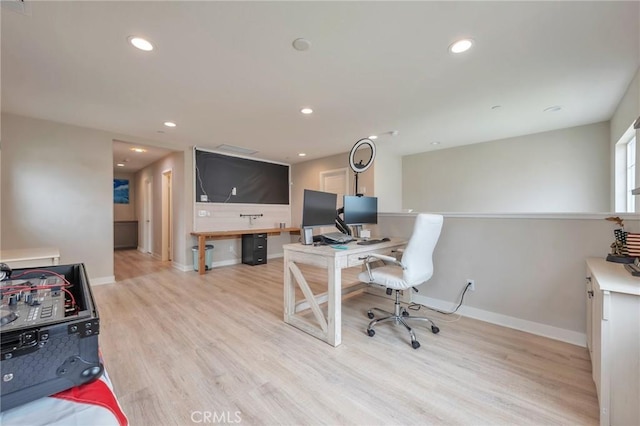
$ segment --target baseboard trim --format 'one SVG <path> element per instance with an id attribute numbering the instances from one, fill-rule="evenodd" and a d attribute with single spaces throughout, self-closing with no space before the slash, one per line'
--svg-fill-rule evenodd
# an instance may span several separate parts
<path id="1" fill-rule="evenodd" d="M 483 310 L 468 306 L 461 306 L 457 313 L 463 316 L 476 319 L 498 325 L 561 341 L 579 346 L 586 347 L 586 334 L 573 331 L 505 315 Z M 450 302 L 414 294 L 412 298 L 413 302 L 444 311 L 450 311 L 453 306 Z"/>
<path id="2" fill-rule="evenodd" d="M 235 259 L 230 259 L 216 262 L 212 262 L 211 268 L 213 269 L 217 267 L 228 266 L 234 265 L 242 263 L 241 258 L 233 258 Z M 283 258 L 284 254 L 282 253 L 272 254 L 267 256 L 267 259 Z M 193 265 L 184 266 L 185 269 L 179 269 L 185 272 L 190 271 L 194 271 L 195 269 Z"/>
<path id="3" fill-rule="evenodd" d="M 115 276 L 110 276 L 106 277 L 100 277 L 90 278 L 89 281 L 91 286 L 95 286 L 115 283 Z"/>
<path id="4" fill-rule="evenodd" d="M 186 265 L 172 261 L 172 268 L 173 268 L 182 272 L 187 272 L 192 271 L 194 270 L 193 265 Z"/>

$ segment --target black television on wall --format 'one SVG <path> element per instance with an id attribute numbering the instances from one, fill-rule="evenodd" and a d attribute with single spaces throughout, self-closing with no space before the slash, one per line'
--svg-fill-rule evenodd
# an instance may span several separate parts
<path id="1" fill-rule="evenodd" d="M 289 165 L 237 157 L 199 149 L 195 149 L 195 186 L 196 202 L 226 203 L 269 204 L 279 204 L 286 205 L 290 204 Z"/>

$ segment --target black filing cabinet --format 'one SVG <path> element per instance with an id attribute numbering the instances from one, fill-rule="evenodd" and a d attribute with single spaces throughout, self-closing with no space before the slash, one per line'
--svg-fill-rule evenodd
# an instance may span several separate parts
<path id="1" fill-rule="evenodd" d="M 257 233 L 255 234 L 244 234 L 242 237 L 242 263 L 252 265 L 267 264 L 267 237 L 266 233 Z"/>

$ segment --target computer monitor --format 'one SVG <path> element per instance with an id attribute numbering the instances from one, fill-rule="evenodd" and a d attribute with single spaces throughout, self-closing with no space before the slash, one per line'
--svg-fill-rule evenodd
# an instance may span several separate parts
<path id="1" fill-rule="evenodd" d="M 337 194 L 306 189 L 304 190 L 302 223 L 302 227 L 307 228 L 312 227 L 331 226 L 335 226 L 336 210 Z"/>
<path id="2" fill-rule="evenodd" d="M 349 225 L 377 224 L 377 197 L 358 196 L 344 195 L 344 222 Z"/>

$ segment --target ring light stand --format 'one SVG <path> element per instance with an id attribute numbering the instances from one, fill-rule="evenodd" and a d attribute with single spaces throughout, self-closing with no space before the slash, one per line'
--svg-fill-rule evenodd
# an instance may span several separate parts
<path id="1" fill-rule="evenodd" d="M 354 171 L 355 195 L 361 198 L 364 194 L 358 192 L 358 175 L 368 169 L 373 163 L 376 153 L 376 147 L 372 140 L 364 138 L 356 142 L 356 144 L 351 149 L 349 157 L 349 162 L 350 168 Z M 360 237 L 362 228 L 362 225 L 352 225 L 354 237 Z M 360 154 L 357 163 L 356 160 L 356 153 Z M 363 156 L 369 158 L 363 160 Z M 342 222 L 342 224 L 348 228 L 348 226 Z"/>
<path id="2" fill-rule="evenodd" d="M 355 188 L 354 192 L 356 196 L 362 196 L 364 195 L 358 192 L 358 174 L 367 170 L 373 163 L 376 153 L 376 147 L 372 140 L 364 138 L 356 142 L 356 144 L 351 149 L 349 157 L 349 163 L 350 167 L 354 172 Z M 364 161 L 361 157 L 356 163 L 356 153 L 359 149 L 361 153 L 367 150 L 370 151 L 368 160 Z"/>

